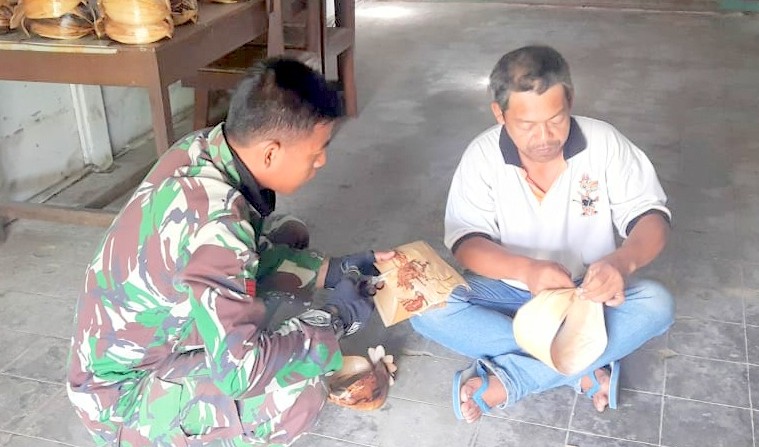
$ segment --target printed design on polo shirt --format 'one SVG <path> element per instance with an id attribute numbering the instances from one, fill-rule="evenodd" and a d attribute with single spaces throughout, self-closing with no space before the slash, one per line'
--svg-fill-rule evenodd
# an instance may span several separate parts
<path id="1" fill-rule="evenodd" d="M 592 216 L 597 214 L 596 204 L 599 199 L 597 191 L 598 191 L 598 180 L 591 180 L 588 174 L 584 174 L 580 181 L 580 189 L 578 192 L 579 200 L 575 199 L 574 201 L 581 204 L 582 212 L 581 216 Z"/>

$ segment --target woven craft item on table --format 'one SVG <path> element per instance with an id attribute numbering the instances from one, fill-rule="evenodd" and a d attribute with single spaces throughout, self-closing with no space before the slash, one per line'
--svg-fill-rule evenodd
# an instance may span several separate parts
<path id="1" fill-rule="evenodd" d="M 198 0 L 170 0 L 172 19 L 175 26 L 178 26 L 189 22 L 196 23 L 198 19 Z"/>
<path id="2" fill-rule="evenodd" d="M 597 360 L 605 350 L 608 340 L 605 324 L 603 304 L 579 298 L 577 289 L 569 288 L 542 291 L 519 309 L 513 321 L 514 336 L 519 346 L 526 352 L 560 373 L 566 375 L 574 375 L 584 370 Z"/>
<path id="3" fill-rule="evenodd" d="M 20 27 L 28 36 L 32 33 L 48 38 L 59 39 L 76 39 L 97 32 L 96 28 L 97 14 L 87 1 L 79 0 L 20 0 L 15 7 L 10 23 L 10 29 L 16 29 Z"/>
<path id="4" fill-rule="evenodd" d="M 110 38 L 118 42 L 129 44 L 145 44 L 155 42 L 167 37 L 171 37 L 174 30 L 174 22 L 172 16 L 172 8 L 169 0 L 101 0 L 100 5 L 104 18 L 104 33 Z"/>
<path id="5" fill-rule="evenodd" d="M 13 11 L 15 4 L 12 4 L 10 0 L 0 0 L 0 34 L 7 33 L 10 29 L 10 25 Z"/>

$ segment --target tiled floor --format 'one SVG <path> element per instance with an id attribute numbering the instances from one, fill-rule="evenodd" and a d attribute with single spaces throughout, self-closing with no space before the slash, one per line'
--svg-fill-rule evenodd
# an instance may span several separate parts
<path id="1" fill-rule="evenodd" d="M 383 342 L 398 358 L 398 381 L 383 409 L 363 414 L 328 405 L 313 432 L 297 443 L 297 447 L 316 446 L 601 446 L 734 447 L 755 446 L 759 384 L 759 78 L 759 22 L 756 17 L 673 14 L 551 8 L 527 8 L 494 4 L 423 3 L 364 3 L 359 9 L 359 76 L 362 117 L 347 124 L 333 140 L 329 164 L 309 188 L 280 202 L 283 209 L 301 215 L 312 227 L 314 244 L 334 254 L 368 247 L 389 247 L 423 237 L 441 251 L 442 214 L 449 178 L 468 140 L 492 123 L 482 81 L 501 53 L 525 43 L 539 41 L 557 46 L 570 61 L 577 90 L 576 112 L 611 121 L 650 155 L 657 168 L 675 213 L 675 228 L 669 250 L 645 273 L 668 284 L 678 301 L 678 319 L 671 331 L 624 360 L 620 410 L 597 414 L 587 400 L 564 388 L 532 397 L 470 425 L 455 421 L 449 393 L 452 373 L 467 364 L 467 360 L 417 336 L 406 323 L 385 330 L 377 319 L 360 337 L 347 341 L 346 352 L 361 352 L 368 346 Z M 0 446 L 92 446 L 66 401 L 63 378 L 75 301 L 85 267 L 102 233 L 97 229 L 24 221 L 14 224 L 0 251 Z"/>

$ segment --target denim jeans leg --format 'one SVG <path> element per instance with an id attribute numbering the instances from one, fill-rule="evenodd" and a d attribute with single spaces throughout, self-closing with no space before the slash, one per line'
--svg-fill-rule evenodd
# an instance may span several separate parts
<path id="1" fill-rule="evenodd" d="M 529 394 L 538 393 L 563 385 L 577 386 L 581 377 L 613 361 L 628 355 L 651 338 L 665 332 L 674 320 L 674 303 L 670 294 L 660 285 L 652 281 L 640 280 L 632 281 L 625 290 L 626 302 L 617 308 L 605 307 L 605 316 L 609 342 L 605 351 L 595 363 L 576 376 L 564 376 L 523 352 L 515 342 L 513 334 L 512 316 L 530 297 L 529 292 L 512 287 L 502 282 L 474 275 L 466 275 L 472 291 L 457 289 L 452 295 L 446 307 L 425 313 L 412 319 L 411 323 L 417 332 L 455 351 L 472 358 L 478 359 L 502 381 L 509 394 L 507 404 L 511 405 Z"/>
<path id="2" fill-rule="evenodd" d="M 605 307 L 604 311 L 608 340 L 606 350 L 596 361 L 583 371 L 573 376 L 566 376 L 556 372 L 542 363 L 528 356 L 510 353 L 494 357 L 491 361 L 501 369 L 513 387 L 512 394 L 509 398 L 509 403 L 516 402 L 528 394 L 539 393 L 560 386 L 567 385 L 578 389 L 581 378 L 614 361 L 619 360 L 632 353 L 650 339 L 666 332 L 674 320 L 674 301 L 670 293 L 657 282 L 646 280 L 633 280 L 627 286 L 625 292 L 626 300 L 620 307 Z"/>

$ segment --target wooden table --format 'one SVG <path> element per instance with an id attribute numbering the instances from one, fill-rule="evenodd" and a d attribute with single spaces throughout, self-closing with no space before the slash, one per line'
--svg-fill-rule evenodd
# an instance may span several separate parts
<path id="1" fill-rule="evenodd" d="M 124 45 L 107 39 L 101 40 L 91 37 L 70 41 L 59 41 L 37 37 L 27 38 L 23 34 L 16 32 L 0 36 L 0 80 L 143 87 L 148 89 L 156 147 L 159 155 L 169 148 L 174 141 L 172 117 L 168 89 L 169 85 L 183 78 L 194 74 L 200 68 L 256 38 L 267 30 L 269 2 L 265 0 L 250 0 L 232 4 L 200 3 L 199 22 L 177 27 L 172 38 L 146 45 Z M 113 215 L 97 209 L 79 208 L 75 210 L 49 206 L 10 202 L 5 204 L 0 203 L 0 237 L 3 219 L 26 218 L 92 225 L 109 225 Z M 115 199 L 135 185 L 114 185 L 113 195 Z"/>

